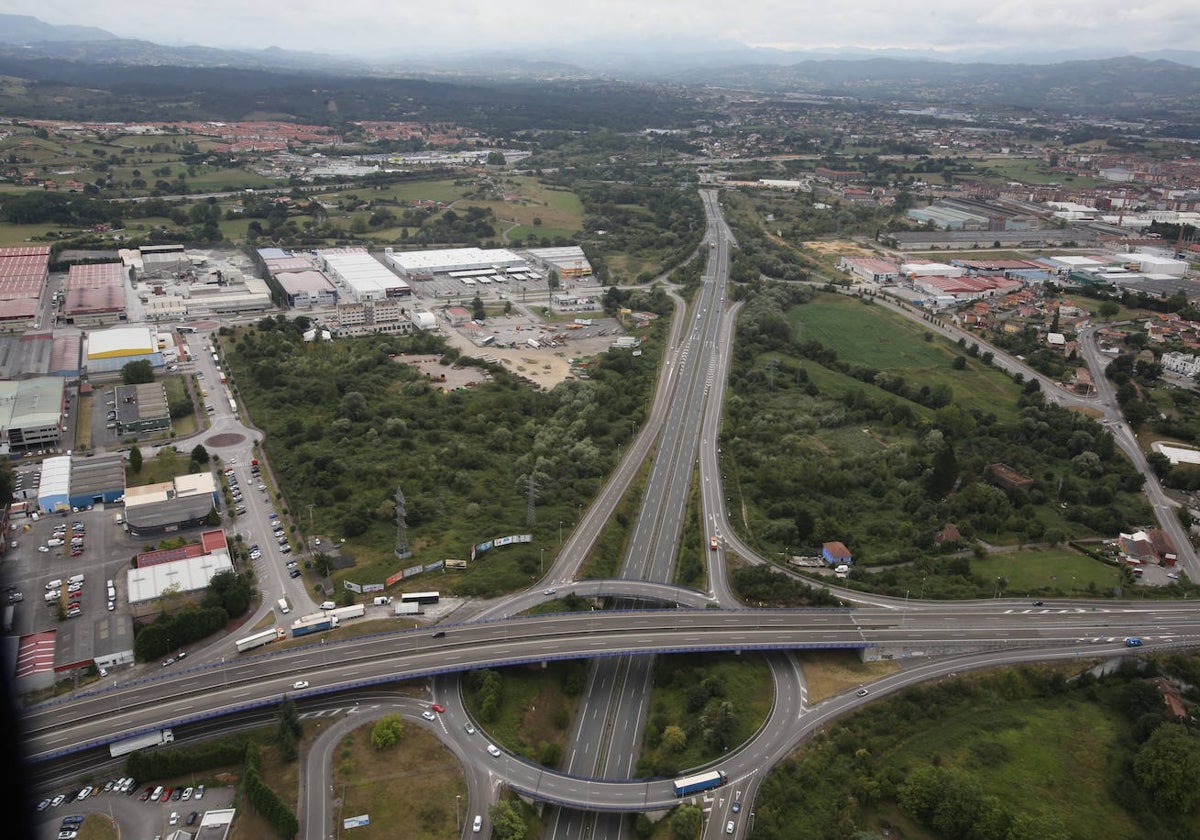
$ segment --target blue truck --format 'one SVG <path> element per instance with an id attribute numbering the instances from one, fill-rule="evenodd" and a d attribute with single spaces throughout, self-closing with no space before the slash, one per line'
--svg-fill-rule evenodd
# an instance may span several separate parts
<path id="1" fill-rule="evenodd" d="M 674 782 L 674 792 L 677 797 L 683 797 L 715 788 L 724 785 L 727 781 L 727 773 L 714 770 L 705 773 L 678 779 Z"/>
<path id="2" fill-rule="evenodd" d="M 338 615 L 326 614 L 306 619 L 302 619 L 294 622 L 291 629 L 293 638 L 337 628 L 339 621 Z"/>

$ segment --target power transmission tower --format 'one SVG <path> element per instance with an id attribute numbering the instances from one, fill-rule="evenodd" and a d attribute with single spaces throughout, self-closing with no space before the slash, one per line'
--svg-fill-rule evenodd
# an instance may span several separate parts
<path id="1" fill-rule="evenodd" d="M 397 531 L 396 536 L 395 554 L 400 559 L 405 559 L 412 556 L 407 537 L 406 512 L 405 499 L 402 490 L 398 485 L 395 497 L 395 511 Z"/>

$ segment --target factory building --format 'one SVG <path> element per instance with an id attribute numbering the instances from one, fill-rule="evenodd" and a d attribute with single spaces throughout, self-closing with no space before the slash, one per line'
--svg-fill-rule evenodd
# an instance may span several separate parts
<path id="1" fill-rule="evenodd" d="M 127 319 L 125 291 L 130 279 L 127 270 L 121 262 L 77 265 L 70 266 L 65 286 L 65 293 L 60 316 L 68 323 L 83 327 L 115 323 Z"/>
<path id="2" fill-rule="evenodd" d="M 118 386 L 115 390 L 116 432 L 118 436 L 170 430 L 171 420 L 165 386 L 160 381 L 142 384 Z"/>
<path id="3" fill-rule="evenodd" d="M 127 530 L 132 536 L 150 538 L 180 531 L 203 527 L 216 508 L 218 499 L 216 481 L 211 473 L 206 472 L 176 477 L 172 482 L 128 488 L 125 493 L 125 522 Z"/>
<path id="4" fill-rule="evenodd" d="M 557 272 L 560 278 L 579 280 L 592 276 L 592 269 L 582 249 L 577 246 L 529 249 L 526 253 L 530 256 L 531 260 L 548 272 L 552 270 Z"/>

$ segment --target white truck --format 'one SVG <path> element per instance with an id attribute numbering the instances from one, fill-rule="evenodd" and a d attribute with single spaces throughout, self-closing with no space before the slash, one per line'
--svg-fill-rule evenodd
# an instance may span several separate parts
<path id="1" fill-rule="evenodd" d="M 174 742 L 172 729 L 163 729 L 130 738 L 120 740 L 110 743 L 110 756 L 115 758 L 139 750 L 146 749 L 163 744 Z"/>

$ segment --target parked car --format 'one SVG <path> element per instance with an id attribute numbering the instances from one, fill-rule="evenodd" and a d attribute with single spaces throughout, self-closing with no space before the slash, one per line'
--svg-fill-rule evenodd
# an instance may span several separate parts
<path id="1" fill-rule="evenodd" d="M 191 799 L 193 792 L 193 787 L 187 787 L 182 791 L 181 801 L 187 801 Z"/>
<path id="2" fill-rule="evenodd" d="M 204 785 L 198 785 L 194 795 L 195 799 L 199 800 L 203 798 L 203 794 L 205 789 Z"/>
<path id="3" fill-rule="evenodd" d="M 198 818 L 198 811 L 192 811 L 187 818 L 186 823 L 188 826 L 194 825 Z"/>
<path id="4" fill-rule="evenodd" d="M 289 571 L 289 576 L 294 579 L 301 576 L 301 572 L 298 568 L 294 568 Z"/>

